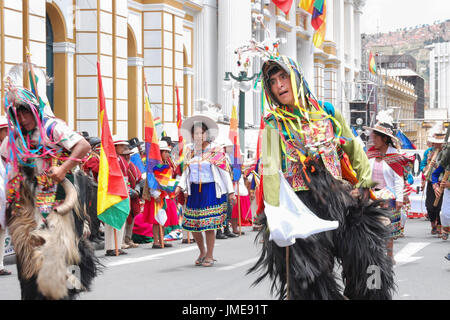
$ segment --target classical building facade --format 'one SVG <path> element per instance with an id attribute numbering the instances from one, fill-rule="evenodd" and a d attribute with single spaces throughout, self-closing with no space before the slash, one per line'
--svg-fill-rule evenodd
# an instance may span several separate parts
<path id="1" fill-rule="evenodd" d="M 436 43 L 429 46 L 427 48 L 431 49 L 430 54 L 430 109 L 439 109 L 444 108 L 450 111 L 450 97 L 449 93 L 450 83 L 450 42 L 445 42 L 441 43 Z"/>
<path id="2" fill-rule="evenodd" d="M 55 115 L 63 119 L 77 131 L 85 131 L 94 136 L 99 135 L 98 85 L 96 62 L 100 63 L 108 113 L 113 133 L 130 138 L 143 136 L 143 116 L 144 87 L 147 82 L 153 117 L 160 117 L 167 133 L 176 139 L 176 109 L 177 103 L 175 87 L 178 86 L 181 107 L 184 118 L 199 112 L 211 114 L 225 129 L 233 104 L 239 105 L 232 92 L 223 90 L 225 72 L 238 73 L 234 49 L 252 38 L 261 37 L 261 29 L 255 22 L 256 15 L 261 14 L 272 36 L 282 39 L 279 51 L 296 59 L 300 64 L 308 82 L 319 99 L 331 102 L 348 117 L 349 113 L 349 101 L 353 99 L 353 83 L 360 70 L 361 55 L 359 21 L 364 0 L 327 0 L 327 30 L 324 45 L 320 48 L 312 47 L 311 15 L 298 7 L 299 0 L 295 0 L 287 17 L 271 1 L 247 0 L 29 0 L 0 0 L 0 75 L 3 79 L 14 66 L 24 62 L 27 47 L 31 53 L 31 59 L 36 68 L 44 70 L 53 80 L 45 89 Z M 254 147 L 260 118 L 260 93 L 248 92 L 245 99 L 245 118 L 248 128 L 246 147 Z M 260 64 L 255 58 L 249 73 L 259 72 Z M 3 101 L 5 85 L 2 80 L 1 92 Z M 229 130 L 222 130 L 225 137 Z"/>

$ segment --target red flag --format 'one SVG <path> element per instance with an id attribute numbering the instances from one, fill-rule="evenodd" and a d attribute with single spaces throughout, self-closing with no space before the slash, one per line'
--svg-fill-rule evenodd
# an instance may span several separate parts
<path id="1" fill-rule="evenodd" d="M 287 15 L 289 14 L 290 9 L 292 6 L 293 0 L 272 0 L 273 3 L 281 10 Z"/>
<path id="2" fill-rule="evenodd" d="M 124 179 L 118 160 L 109 126 L 106 110 L 105 98 L 103 90 L 102 81 L 99 62 L 97 62 L 98 75 L 99 93 L 100 111 L 102 128 L 101 129 L 101 149 L 102 147 L 106 156 L 109 170 L 108 189 L 108 193 L 124 197 L 128 197 L 128 193 L 123 183 Z"/>

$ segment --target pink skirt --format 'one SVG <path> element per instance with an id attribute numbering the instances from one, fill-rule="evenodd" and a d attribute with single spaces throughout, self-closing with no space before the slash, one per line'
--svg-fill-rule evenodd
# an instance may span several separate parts
<path id="1" fill-rule="evenodd" d="M 133 233 L 137 235 L 144 236 L 152 238 L 153 237 L 153 233 L 152 229 L 153 225 L 149 223 L 145 222 L 144 215 L 141 213 L 136 216 L 134 220 Z"/>
<path id="2" fill-rule="evenodd" d="M 166 210 L 167 218 L 166 224 L 165 222 L 164 227 L 175 226 L 179 224 L 177 210 L 176 202 L 171 199 L 166 199 L 167 206 Z M 152 201 L 145 201 L 143 214 L 144 216 L 144 221 L 148 223 L 158 225 L 158 223 L 155 218 L 155 211 L 154 213 L 155 205 L 155 201 L 152 197 Z"/>
<path id="3" fill-rule="evenodd" d="M 250 196 L 248 195 L 246 196 L 240 196 L 240 200 L 241 220 L 241 226 L 252 226 L 252 216 L 251 205 Z M 233 207 L 232 214 L 232 218 L 238 218 L 238 210 L 239 212 L 238 204 L 237 204 Z"/>

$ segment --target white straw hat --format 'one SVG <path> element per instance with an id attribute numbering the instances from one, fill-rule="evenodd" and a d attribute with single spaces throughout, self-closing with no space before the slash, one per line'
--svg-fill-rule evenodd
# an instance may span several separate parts
<path id="1" fill-rule="evenodd" d="M 158 145 L 159 144 L 160 151 L 169 151 L 170 153 L 171 149 L 166 141 L 159 141 Z"/>
<path id="2" fill-rule="evenodd" d="M 118 135 L 115 135 L 112 137 L 114 145 L 120 145 L 120 144 L 129 146 L 129 141 L 126 139 Z"/>
<path id="3" fill-rule="evenodd" d="M 184 139 L 188 142 L 192 142 L 192 135 L 191 131 L 192 127 L 198 123 L 203 123 L 208 128 L 207 133 L 208 131 L 209 140 L 210 142 L 214 141 L 217 137 L 219 133 L 219 128 L 216 122 L 211 118 L 207 116 L 203 115 L 195 115 L 185 119 L 181 127 L 181 131 Z"/>

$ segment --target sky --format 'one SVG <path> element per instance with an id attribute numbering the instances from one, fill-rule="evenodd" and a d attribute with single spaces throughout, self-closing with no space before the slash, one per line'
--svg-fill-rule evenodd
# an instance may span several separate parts
<path id="1" fill-rule="evenodd" d="M 379 32 L 386 33 L 384 32 L 394 31 L 399 28 L 410 27 L 426 24 L 432 25 L 437 20 L 444 21 L 450 18 L 450 0 L 366 0 L 366 3 L 362 10 L 361 21 L 361 33 L 371 34 Z"/>

